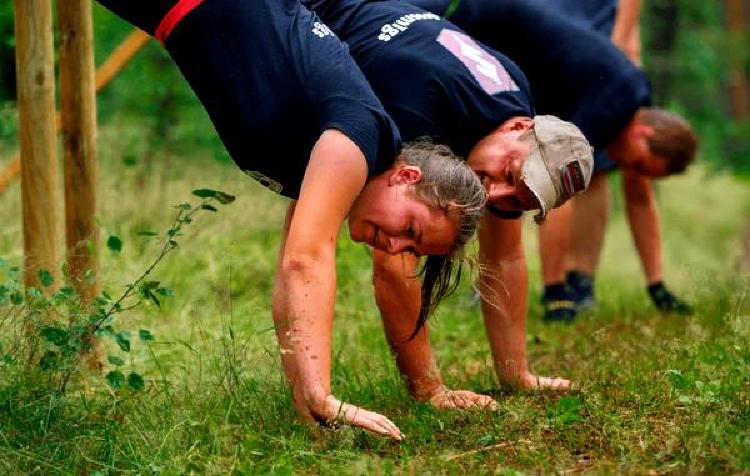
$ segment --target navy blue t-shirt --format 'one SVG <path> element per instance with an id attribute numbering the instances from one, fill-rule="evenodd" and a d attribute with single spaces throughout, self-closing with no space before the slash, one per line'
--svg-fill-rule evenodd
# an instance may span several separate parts
<path id="1" fill-rule="evenodd" d="M 546 5 L 564 14 L 584 27 L 589 28 L 603 35 L 608 39 L 610 39 L 616 18 L 618 4 L 618 0 L 543 0 Z M 605 150 L 598 150 L 594 157 L 594 173 L 608 172 L 617 168 L 617 164 L 611 160 Z"/>
<path id="2" fill-rule="evenodd" d="M 400 148 L 399 132 L 343 44 L 319 19 L 296 0 L 207 0 L 183 18 L 168 38 L 165 46 L 207 111 L 220 137 L 235 162 L 252 177 L 278 193 L 293 198 L 298 196 L 311 151 L 322 132 L 328 129 L 340 130 L 356 143 L 366 157 L 370 175 L 380 173 L 392 164 Z M 126 0 L 99 0 L 116 13 L 127 12 L 125 18 L 139 27 L 149 29 L 156 11 L 151 2 Z"/>
<path id="3" fill-rule="evenodd" d="M 396 122 L 405 141 L 426 135 L 449 146 L 459 155 L 466 155 L 477 142 L 511 117 L 534 115 L 528 83 L 520 69 L 506 57 L 474 40 L 455 26 L 437 16 L 400 1 L 324 0 L 305 0 L 305 4 L 315 11 L 349 46 L 351 53 L 387 110 Z"/>
<path id="4" fill-rule="evenodd" d="M 644 74 L 604 36 L 550 7 L 556 0 L 537 1 L 528 0 L 499 1 L 495 0 L 461 0 L 450 20 L 491 47 L 499 49 L 519 65 L 529 79 L 537 114 L 552 114 L 575 123 L 581 130 L 595 149 L 602 150 L 614 141 L 639 108 L 650 104 L 650 87 Z M 408 0 L 431 12 L 443 14 L 450 4 L 450 0 Z M 577 0 L 568 0 L 572 4 Z"/>
<path id="5" fill-rule="evenodd" d="M 576 21 L 580 22 L 587 27 L 596 31 L 604 35 L 608 38 L 611 36 L 615 21 L 618 4 L 618 0 L 542 0 L 544 4 L 567 15 Z"/>

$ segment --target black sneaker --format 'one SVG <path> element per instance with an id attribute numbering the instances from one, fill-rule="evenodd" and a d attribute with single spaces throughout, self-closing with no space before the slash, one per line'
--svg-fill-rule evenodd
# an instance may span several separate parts
<path id="1" fill-rule="evenodd" d="M 673 313 L 681 315 L 689 315 L 693 314 L 693 310 L 691 306 L 676 296 L 675 296 L 661 281 L 648 286 L 648 292 L 656 308 L 660 311 L 666 313 Z"/>
<path id="2" fill-rule="evenodd" d="M 586 308 L 591 307 L 595 304 L 594 291 L 594 283 L 593 276 L 583 271 L 571 270 L 566 274 L 566 282 L 568 286 L 572 291 L 574 295 L 574 300 L 579 308 Z"/>
<path id="3" fill-rule="evenodd" d="M 545 286 L 544 293 L 542 297 L 542 303 L 544 307 L 543 321 L 548 323 L 557 322 L 571 322 L 575 320 L 577 311 L 576 308 L 575 296 L 571 289 L 564 283 L 557 283 Z"/>

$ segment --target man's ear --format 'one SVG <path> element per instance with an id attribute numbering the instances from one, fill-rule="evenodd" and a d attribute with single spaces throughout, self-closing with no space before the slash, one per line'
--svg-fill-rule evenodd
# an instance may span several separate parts
<path id="1" fill-rule="evenodd" d="M 653 126 L 639 122 L 636 126 L 636 130 L 638 135 L 645 138 L 651 137 L 654 133 L 655 131 Z"/>
<path id="2" fill-rule="evenodd" d="M 523 131 L 531 129 L 534 127 L 534 122 L 532 118 L 519 116 L 506 120 L 497 130 L 505 132 L 510 131 Z"/>
<path id="3" fill-rule="evenodd" d="M 389 185 L 399 185 L 404 184 L 409 185 L 418 183 L 421 180 L 422 174 L 420 167 L 409 165 L 401 165 L 396 168 L 389 177 Z"/>

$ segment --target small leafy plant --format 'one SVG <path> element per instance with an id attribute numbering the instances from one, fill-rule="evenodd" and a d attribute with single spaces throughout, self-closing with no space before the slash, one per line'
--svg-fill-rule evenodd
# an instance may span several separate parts
<path id="1" fill-rule="evenodd" d="M 126 388 L 136 393 L 146 387 L 143 377 L 135 372 L 124 373 L 125 360 L 122 354 L 130 352 L 133 338 L 131 331 L 116 328 L 116 318 L 123 313 L 137 308 L 147 302 L 160 307 L 162 299 L 173 296 L 173 292 L 159 281 L 152 279 L 152 274 L 159 264 L 178 247 L 178 239 L 200 213 L 217 212 L 219 206 L 232 203 L 236 198 L 224 192 L 208 189 L 199 189 L 192 192 L 201 202 L 194 204 L 185 202 L 176 206 L 177 213 L 170 227 L 163 233 L 149 231 L 139 232 L 139 236 L 162 237 L 160 250 L 150 264 L 137 278 L 127 285 L 122 293 L 115 297 L 104 291 L 90 303 L 82 303 L 72 287 L 64 286 L 52 293 L 45 292 L 54 285 L 54 275 L 47 270 L 40 270 L 37 274 L 43 289 L 23 288 L 20 280 L 21 270 L 0 259 L 0 276 L 5 275 L 6 280 L 0 283 L 0 331 L 20 322 L 9 335 L 7 350 L 0 341 L 0 366 L 23 362 L 29 370 L 35 367 L 41 369 L 47 383 L 59 394 L 64 394 L 73 375 L 81 369 L 85 355 L 96 356 L 97 340 L 108 339 L 115 343 L 121 355 L 109 354 L 105 362 L 114 367 L 104 378 L 112 390 L 118 391 Z M 111 252 L 120 253 L 123 247 L 122 238 L 111 234 L 105 244 Z M 140 329 L 137 333 L 139 341 L 147 344 L 155 339 L 150 330 Z M 105 364 L 99 360 L 98 366 Z"/>

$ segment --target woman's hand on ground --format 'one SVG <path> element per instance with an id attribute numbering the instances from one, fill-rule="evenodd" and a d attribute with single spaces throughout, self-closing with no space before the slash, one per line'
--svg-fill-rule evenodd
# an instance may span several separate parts
<path id="1" fill-rule="evenodd" d="M 491 397 L 466 390 L 451 390 L 443 386 L 438 392 L 429 399 L 429 403 L 437 409 L 464 410 L 465 409 L 480 409 L 497 410 L 498 406 L 497 402 Z"/>
<path id="2" fill-rule="evenodd" d="M 332 424 L 339 423 L 349 424 L 372 432 L 380 435 L 387 436 L 397 440 L 403 440 L 404 436 L 396 425 L 386 417 L 377 413 L 341 401 L 332 395 L 328 395 L 324 400 L 315 405 L 311 410 L 314 417 L 321 422 Z"/>

